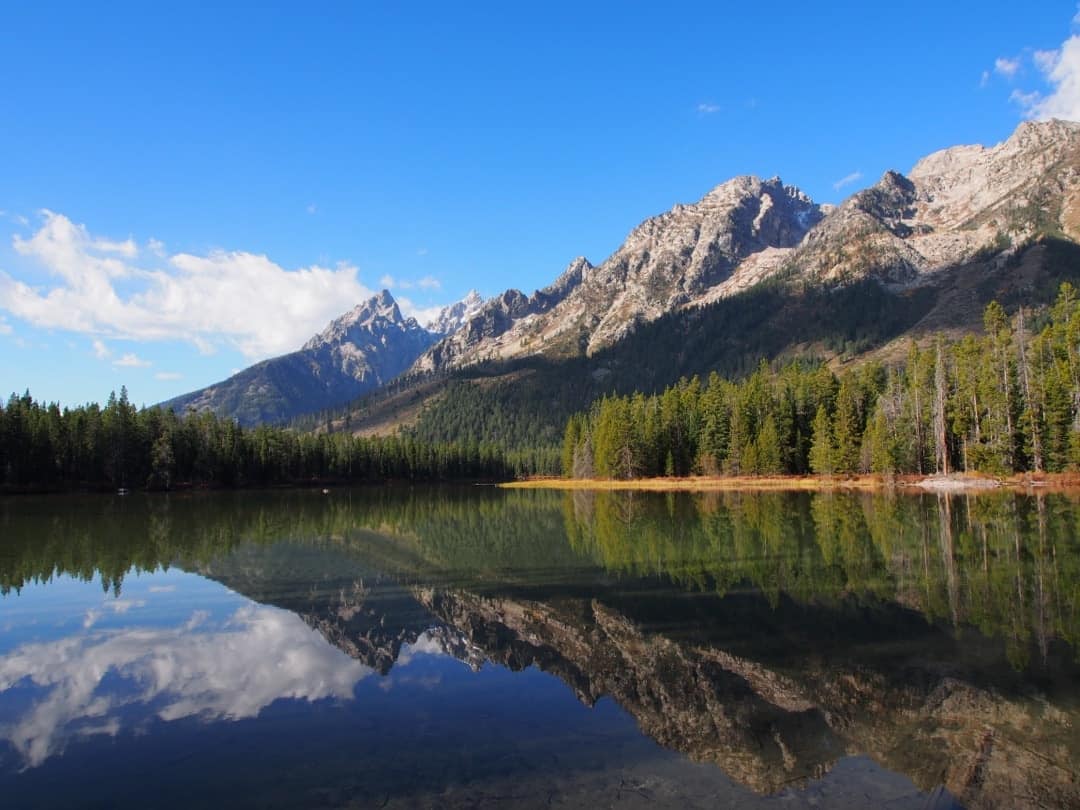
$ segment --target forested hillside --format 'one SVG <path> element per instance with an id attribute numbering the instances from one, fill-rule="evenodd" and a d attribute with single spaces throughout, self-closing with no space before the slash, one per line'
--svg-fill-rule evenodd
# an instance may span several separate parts
<path id="1" fill-rule="evenodd" d="M 738 380 L 754 372 L 763 359 L 772 364 L 798 361 L 846 367 L 879 360 L 890 366 L 904 360 L 912 340 L 927 348 L 939 331 L 951 339 L 982 332 L 982 309 L 993 299 L 1014 313 L 1021 304 L 1037 315 L 1052 304 L 1061 281 L 1080 283 L 1080 248 L 1068 241 L 1047 239 L 1035 242 L 992 270 L 976 263 L 942 278 L 940 284 L 893 290 L 872 279 L 795 287 L 790 278 L 779 278 L 706 306 L 675 312 L 644 325 L 617 344 L 590 357 L 581 356 L 561 361 L 538 357 L 482 363 L 440 378 L 401 379 L 391 389 L 401 399 L 412 386 L 424 406 L 416 419 L 406 423 L 406 433 L 427 441 L 491 441 L 508 448 L 543 447 L 560 441 L 567 418 L 606 394 L 657 393 L 681 379 L 712 374 Z M 386 418 L 378 395 L 308 421 L 304 426 L 355 431 L 370 417 Z"/>
<path id="2" fill-rule="evenodd" d="M 561 464 L 566 476 L 624 478 L 661 475 L 818 473 L 825 474 L 977 471 L 1000 475 L 1023 471 L 1060 471 L 1080 467 L 1080 301 L 1076 288 L 1066 282 L 1050 310 L 1035 320 L 1020 307 L 1011 319 L 996 301 L 984 309 L 984 335 L 951 340 L 939 334 L 926 349 L 911 342 L 906 361 L 892 367 L 870 361 L 837 377 L 825 365 L 794 362 L 775 370 L 764 362 L 747 378 L 735 382 L 714 373 L 704 383 L 697 377 L 681 381 L 656 395 L 607 396 L 567 421 Z"/>

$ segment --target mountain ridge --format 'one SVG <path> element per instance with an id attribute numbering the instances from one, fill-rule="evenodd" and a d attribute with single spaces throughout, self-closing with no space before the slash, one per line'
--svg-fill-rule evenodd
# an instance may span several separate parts
<path id="1" fill-rule="evenodd" d="M 924 324 L 966 329 L 996 287 L 1034 284 L 1045 274 L 1056 250 L 1033 250 L 1043 238 L 1070 245 L 1080 242 L 1080 123 L 1050 121 L 1022 123 L 1009 138 L 993 146 L 954 146 L 926 155 L 906 174 L 893 170 L 836 205 L 820 204 L 779 178 L 736 177 L 714 187 L 694 203 L 677 205 L 636 225 L 618 249 L 596 266 L 584 257 L 574 258 L 551 284 L 528 295 L 513 287 L 483 301 L 475 291 L 428 323 L 429 340 L 403 368 L 382 367 L 376 383 L 353 397 L 375 390 L 400 373 L 394 390 L 408 390 L 415 380 L 475 372 L 490 377 L 499 364 L 517 364 L 535 359 L 553 367 L 573 358 L 593 359 L 572 373 L 590 375 L 590 387 L 612 371 L 606 354 L 647 325 L 673 318 L 672 329 L 699 329 L 703 318 L 732 317 L 745 330 L 724 340 L 782 348 L 781 331 L 788 330 L 787 351 L 813 349 L 804 339 L 829 329 L 806 329 L 806 318 L 836 316 L 794 309 L 797 322 L 783 323 L 784 313 L 763 311 L 750 320 L 731 307 L 688 319 L 679 315 L 740 298 L 767 283 L 783 293 L 773 303 L 782 309 L 803 290 L 869 283 L 881 286 L 886 297 L 873 306 L 890 308 L 889 298 L 920 290 L 917 307 L 897 300 L 901 315 L 882 317 L 904 332 Z M 378 347 L 349 349 L 348 312 L 328 343 L 332 361 L 353 374 L 367 366 Z M 294 411 L 316 412 L 349 400 L 325 396 L 296 404 Z M 899 333 L 874 328 L 873 341 L 895 340 Z M 404 399 L 414 414 L 420 390 Z M 686 365 L 673 357 L 670 374 Z M 762 329 L 776 333 L 762 344 Z M 436 384 L 423 397 L 440 395 Z"/>
<path id="2" fill-rule="evenodd" d="M 248 426 L 263 422 L 283 422 L 307 411 L 338 405 L 386 383 L 404 371 L 439 336 L 422 327 L 413 317 L 406 318 L 390 292 L 386 289 L 335 319 L 296 351 L 255 364 L 222 381 L 163 403 L 164 407 L 179 411 L 192 409 L 235 418 L 241 425 Z M 453 318 L 444 311 L 439 317 Z"/>

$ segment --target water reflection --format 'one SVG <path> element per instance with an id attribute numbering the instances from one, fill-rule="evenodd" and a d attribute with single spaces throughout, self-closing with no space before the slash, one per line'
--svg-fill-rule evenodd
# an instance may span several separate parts
<path id="1" fill-rule="evenodd" d="M 22 643 L 0 659 L 0 694 L 20 690 L 22 708 L 11 721 L 0 723 L 0 738 L 9 740 L 26 767 L 34 767 L 62 751 L 69 740 L 101 734 L 115 736 L 126 722 L 144 723 L 152 717 L 166 722 L 188 717 L 232 720 L 253 717 L 277 699 L 290 698 L 310 701 L 328 698 L 351 699 L 355 684 L 373 670 L 339 652 L 294 614 L 270 607 L 247 604 L 217 623 L 205 611 L 195 611 L 181 626 L 162 628 L 140 626 L 75 634 L 55 641 Z M 133 603 L 118 600 L 108 603 L 123 613 Z"/>
<path id="2" fill-rule="evenodd" d="M 78 736 L 115 732 L 132 703 L 151 709 L 154 717 L 253 718 L 277 699 L 349 698 L 367 673 L 378 672 L 381 692 L 402 685 L 446 695 L 443 671 L 405 677 L 400 668 L 422 653 L 463 661 L 475 673 L 487 666 L 552 673 L 587 707 L 613 698 L 652 740 L 697 762 L 707 763 L 761 795 L 819 786 L 867 758 L 909 778 L 923 791 L 945 790 L 966 806 L 1080 806 L 1076 643 L 1080 573 L 1076 503 L 1062 496 L 1025 497 L 1001 492 L 976 497 L 750 493 L 668 495 L 433 490 L 140 499 L 72 501 L 64 511 L 32 499 L 0 503 L 0 588 L 12 595 L 63 573 L 94 583 L 116 598 L 84 616 L 85 629 L 61 640 L 26 642 L 0 660 L 0 703 L 20 689 L 33 691 L 33 710 L 0 731 L 32 765 Z M 96 623 L 145 597 L 128 593 L 130 572 L 175 565 L 207 577 L 256 602 L 214 622 L 152 629 L 101 630 Z"/>

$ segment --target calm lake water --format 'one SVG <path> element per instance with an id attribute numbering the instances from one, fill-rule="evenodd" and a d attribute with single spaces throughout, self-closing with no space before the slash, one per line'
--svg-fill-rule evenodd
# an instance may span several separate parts
<path id="1" fill-rule="evenodd" d="M 750 493 L 705 495 L 528 492 L 473 488 L 165 496 L 8 498 L 0 501 L 0 799 L 4 807 L 807 807 L 970 808 L 1080 807 L 1080 502 L 1064 497 L 994 493 L 968 497 Z"/>

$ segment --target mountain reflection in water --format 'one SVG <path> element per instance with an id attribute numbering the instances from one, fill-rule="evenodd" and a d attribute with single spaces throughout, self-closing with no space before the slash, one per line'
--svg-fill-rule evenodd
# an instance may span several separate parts
<path id="1" fill-rule="evenodd" d="M 289 701 L 315 706 L 363 703 L 354 713 L 369 712 L 393 688 L 423 689 L 464 704 L 481 700 L 473 715 L 461 718 L 490 734 L 481 698 L 465 698 L 469 683 L 514 672 L 543 672 L 556 677 L 605 726 L 582 731 L 578 740 L 586 760 L 602 737 L 612 749 L 591 771 L 621 769 L 617 785 L 572 788 L 544 776 L 552 795 L 609 798 L 629 779 L 650 802 L 677 804 L 688 799 L 674 788 L 686 777 L 677 760 L 663 761 L 631 744 L 621 752 L 606 699 L 622 707 L 644 736 L 714 771 L 688 770 L 702 780 L 698 798 L 755 805 L 778 793 L 784 801 L 861 806 L 887 800 L 912 806 L 1080 807 L 1076 633 L 1080 629 L 1080 536 L 1077 503 L 1058 495 L 980 494 L 979 497 L 727 493 L 706 495 L 507 492 L 489 490 L 346 491 L 323 497 L 302 492 L 127 499 L 11 499 L 0 502 L 0 731 L 18 762 L 0 754 L 13 785 L 63 752 L 64 757 L 97 738 L 153 733 L 146 717 L 162 723 L 195 718 L 204 723 L 265 717 Z M 179 603 L 163 588 L 155 596 L 173 605 L 155 624 L 137 624 L 140 609 L 118 609 L 115 604 L 157 603 L 145 590 L 166 570 L 226 587 L 235 601 L 202 610 L 198 600 Z M 46 604 L 64 579 L 101 583 L 106 602 L 80 610 L 77 624 L 44 633 L 43 622 L 18 607 L 33 593 Z M 440 765 L 412 788 L 450 803 Z M 544 694 L 542 682 L 499 681 L 519 702 Z M 454 662 L 457 670 L 412 663 L 416 655 Z M 568 710 L 542 722 L 592 723 Z M 359 801 L 349 792 L 320 798 L 333 805 Z M 910 779 L 912 788 L 889 781 L 888 770 Z M 484 802 L 485 794 L 455 793 L 464 802 Z M 709 774 L 737 783 L 720 791 Z M 501 711 L 492 685 L 488 711 Z"/>

